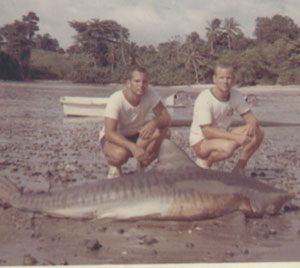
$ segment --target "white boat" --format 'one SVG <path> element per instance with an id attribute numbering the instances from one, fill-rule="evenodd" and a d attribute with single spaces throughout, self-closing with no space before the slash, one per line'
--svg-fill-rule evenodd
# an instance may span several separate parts
<path id="1" fill-rule="evenodd" d="M 63 106 L 64 114 L 65 116 L 90 117 L 104 117 L 104 113 L 109 97 L 82 97 L 64 96 L 60 98 L 60 102 Z M 171 114 L 173 114 L 175 108 L 185 108 L 187 103 L 186 97 L 184 92 L 177 92 L 167 97 L 164 101 L 165 106 L 166 106 Z"/>
<path id="2" fill-rule="evenodd" d="M 64 114 L 66 116 L 73 116 L 94 117 L 104 117 L 104 113 L 108 100 L 108 98 L 104 97 L 77 97 L 65 96 L 60 98 L 60 102 L 63 106 Z"/>

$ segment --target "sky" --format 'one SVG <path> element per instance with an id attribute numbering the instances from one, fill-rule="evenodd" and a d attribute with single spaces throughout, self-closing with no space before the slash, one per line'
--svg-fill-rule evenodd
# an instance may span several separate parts
<path id="1" fill-rule="evenodd" d="M 16 20 L 22 20 L 22 16 L 27 14 L 32 10 L 40 19 L 38 24 L 40 31 L 37 33 L 42 35 L 48 33 L 59 42 L 60 46 L 66 49 L 74 42 L 73 36 L 76 34 L 75 30 L 69 26 L 69 21 L 76 21 L 85 22 L 95 19 L 104 20 L 109 19 L 117 22 L 128 29 L 130 34 L 130 41 L 135 42 L 139 45 L 152 45 L 157 46 L 159 43 L 166 42 L 178 37 L 184 40 L 187 35 L 194 31 L 198 32 L 201 38 L 206 39 L 206 32 L 205 28 L 208 22 L 215 18 L 223 19 L 232 17 L 239 23 L 244 34 L 249 37 L 253 37 L 253 33 L 255 29 L 255 21 L 257 17 L 271 17 L 278 14 L 292 18 L 297 25 L 300 26 L 300 15 L 299 17 L 300 4 L 300 0 L 49 0 L 0 0 L 0 27 L 12 23 Z"/>

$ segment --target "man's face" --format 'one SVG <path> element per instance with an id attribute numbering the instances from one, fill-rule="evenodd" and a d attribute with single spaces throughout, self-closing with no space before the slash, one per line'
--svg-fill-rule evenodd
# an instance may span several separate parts
<path id="1" fill-rule="evenodd" d="M 213 77 L 213 81 L 218 89 L 224 93 L 229 93 L 230 89 L 231 89 L 234 82 L 234 78 L 233 69 L 231 68 L 223 68 L 217 67 L 216 70 L 215 74 Z"/>
<path id="2" fill-rule="evenodd" d="M 127 81 L 128 88 L 136 95 L 141 96 L 144 94 L 147 89 L 148 85 L 148 78 L 147 74 L 139 72 L 140 71 L 134 71 L 130 80 Z"/>

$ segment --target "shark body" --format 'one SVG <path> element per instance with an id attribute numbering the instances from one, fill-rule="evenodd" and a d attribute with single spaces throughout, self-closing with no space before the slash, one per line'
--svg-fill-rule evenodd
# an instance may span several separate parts
<path id="1" fill-rule="evenodd" d="M 211 170 L 205 170 L 198 167 L 176 144 L 169 140 L 165 140 L 160 149 L 157 168 L 148 172 L 133 174 L 110 180 L 104 179 L 94 183 L 87 184 L 70 187 L 64 190 L 41 194 L 27 193 L 21 193 L 14 184 L 4 178 L 0 178 L 0 199 L 11 206 L 23 210 L 35 212 L 58 217 L 78 218 L 149 219 L 166 219 L 180 220 L 212 218 L 237 211 L 242 211 L 247 217 L 256 217 L 268 214 L 272 215 L 278 213 L 285 202 L 293 197 L 286 192 L 267 185 L 252 178 L 235 174 Z"/>

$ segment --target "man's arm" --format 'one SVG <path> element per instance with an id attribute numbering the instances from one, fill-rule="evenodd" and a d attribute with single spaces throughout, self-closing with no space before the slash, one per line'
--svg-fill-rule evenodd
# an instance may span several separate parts
<path id="1" fill-rule="evenodd" d="M 208 139 L 223 139 L 232 140 L 236 142 L 241 145 L 248 143 L 250 140 L 250 138 L 245 131 L 245 133 L 237 133 L 226 131 L 225 129 L 209 126 L 211 125 L 207 125 L 205 126 L 201 126 L 201 129 L 205 138 Z"/>
<path id="2" fill-rule="evenodd" d="M 251 110 L 250 110 L 242 116 L 244 120 L 247 127 L 247 134 L 250 136 L 254 136 L 256 134 L 257 124 L 257 120 L 253 113 L 252 114 Z"/>
<path id="3" fill-rule="evenodd" d="M 153 112 L 155 116 L 153 120 L 155 121 L 158 128 L 162 128 L 167 127 L 171 124 L 170 123 L 171 118 L 169 113 L 167 109 L 161 101 L 159 101 L 159 103 L 153 108 Z"/>
<path id="4" fill-rule="evenodd" d="M 153 119 L 148 122 L 140 131 L 140 137 L 146 139 L 151 137 L 156 128 L 164 128 L 169 126 L 171 118 L 167 109 L 160 100 L 158 103 L 152 110 L 154 114 L 155 115 Z"/>

